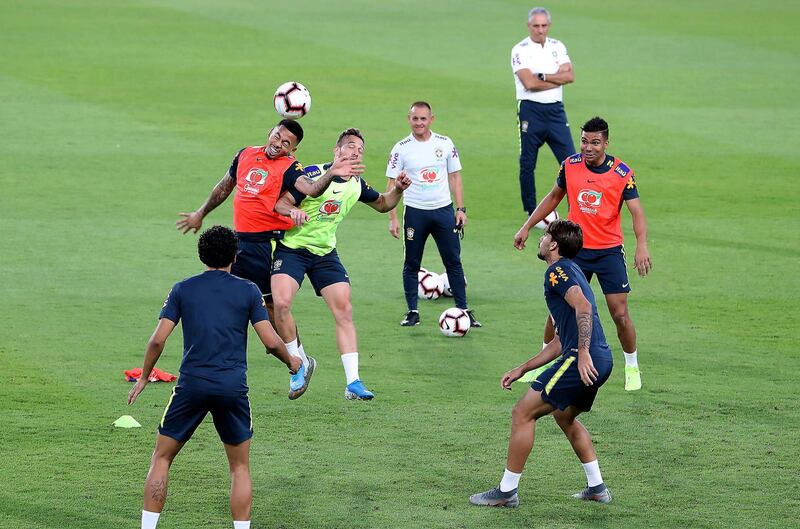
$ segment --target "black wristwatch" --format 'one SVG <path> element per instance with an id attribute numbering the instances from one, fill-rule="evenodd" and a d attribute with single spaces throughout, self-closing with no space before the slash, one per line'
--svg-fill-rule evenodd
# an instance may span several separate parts
<path id="1" fill-rule="evenodd" d="M 467 212 L 466 207 L 460 207 L 456 208 L 456 211 L 460 211 L 464 213 L 466 213 Z"/>
<path id="2" fill-rule="evenodd" d="M 546 75 L 543 73 L 538 73 L 537 75 L 538 79 L 542 81 L 546 81 Z"/>

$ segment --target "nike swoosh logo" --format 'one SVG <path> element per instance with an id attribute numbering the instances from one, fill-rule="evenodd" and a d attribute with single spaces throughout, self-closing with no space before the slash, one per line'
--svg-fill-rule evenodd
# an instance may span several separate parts
<path id="1" fill-rule="evenodd" d="M 594 183 L 597 181 L 593 180 L 587 180 L 587 183 Z"/>
<path id="2" fill-rule="evenodd" d="M 335 190 L 331 193 L 336 194 L 343 192 L 340 190 L 337 191 Z"/>
<path id="3" fill-rule="evenodd" d="M 628 287 L 629 283 L 626 283 L 622 285 L 622 288 L 624 288 Z"/>

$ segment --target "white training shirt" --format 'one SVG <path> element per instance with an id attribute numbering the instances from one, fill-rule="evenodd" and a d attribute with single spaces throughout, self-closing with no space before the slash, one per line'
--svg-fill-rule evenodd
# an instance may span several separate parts
<path id="1" fill-rule="evenodd" d="M 401 171 L 405 171 L 412 181 L 411 186 L 404 191 L 404 205 L 420 209 L 431 210 L 446 206 L 452 203 L 448 174 L 462 170 L 458 152 L 452 141 L 448 137 L 432 132 L 428 141 L 417 141 L 412 134 L 395 144 L 389 157 L 386 176 L 393 179 L 398 177 Z"/>
<path id="2" fill-rule="evenodd" d="M 557 72 L 560 65 L 571 62 L 564 44 L 556 39 L 546 38 L 543 46 L 533 42 L 531 37 L 527 37 L 512 48 L 511 57 L 511 66 L 514 73 L 514 79 L 516 87 L 516 95 L 518 100 L 528 100 L 541 103 L 563 102 L 563 86 L 541 91 L 527 91 L 515 72 L 526 68 L 535 74 L 553 74 Z"/>

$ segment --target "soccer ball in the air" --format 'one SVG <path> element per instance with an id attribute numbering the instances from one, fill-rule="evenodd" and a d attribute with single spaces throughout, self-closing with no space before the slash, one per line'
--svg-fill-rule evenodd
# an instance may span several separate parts
<path id="1" fill-rule="evenodd" d="M 311 107 L 311 95 L 307 88 L 298 82 L 290 81 L 279 86 L 276 91 L 274 97 L 274 105 L 275 109 L 282 117 L 292 119 L 297 119 L 303 116 L 309 112 Z"/>
<path id="2" fill-rule="evenodd" d="M 441 279 L 439 275 L 424 269 L 420 269 L 418 276 L 418 297 L 425 299 L 434 300 L 440 297 L 444 291 Z"/>
<path id="3" fill-rule="evenodd" d="M 440 330 L 445 336 L 452 337 L 463 337 L 469 332 L 471 325 L 469 315 L 462 309 L 454 307 L 446 310 L 442 313 L 439 319 L 439 324 Z"/>
<path id="4" fill-rule="evenodd" d="M 445 272 L 440 275 L 443 287 L 443 295 L 447 297 L 453 297 L 452 291 L 450 285 L 448 276 L 446 272 Z M 465 277 L 465 287 L 467 283 L 466 276 Z"/>
<path id="5" fill-rule="evenodd" d="M 553 210 L 550 214 L 547 215 L 545 219 L 537 223 L 535 227 L 544 231 L 551 223 L 559 218 L 557 211 Z"/>

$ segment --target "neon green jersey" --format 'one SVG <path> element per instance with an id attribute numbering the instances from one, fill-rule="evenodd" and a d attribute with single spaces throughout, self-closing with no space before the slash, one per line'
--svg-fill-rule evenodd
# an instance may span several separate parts
<path id="1" fill-rule="evenodd" d="M 316 255 L 326 255 L 336 248 L 336 230 L 339 224 L 349 212 L 357 201 L 372 202 L 378 199 L 379 193 L 373 189 L 362 179 L 358 177 L 352 177 L 347 180 L 336 177 L 320 197 L 305 197 L 299 207 L 308 214 L 309 220 L 301 226 L 297 226 L 287 231 L 281 242 L 284 246 L 295 249 L 305 249 Z M 330 164 L 316 164 L 305 167 L 306 175 L 315 179 L 320 177 Z"/>

